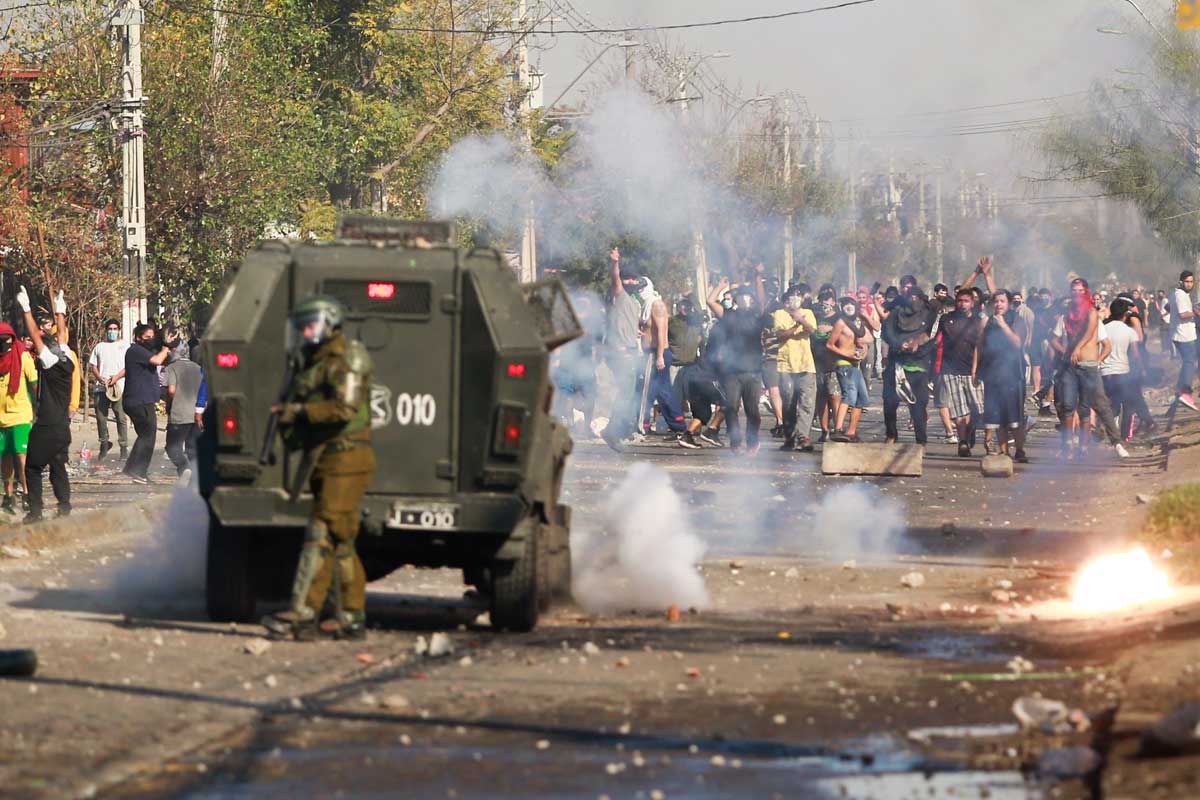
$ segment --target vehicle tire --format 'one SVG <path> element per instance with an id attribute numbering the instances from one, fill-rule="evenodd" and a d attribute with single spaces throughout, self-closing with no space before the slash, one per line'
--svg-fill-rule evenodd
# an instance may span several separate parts
<path id="1" fill-rule="evenodd" d="M 490 618 L 494 629 L 524 632 L 531 630 L 536 626 L 539 612 L 538 538 L 535 527 L 525 536 L 520 557 L 513 561 L 494 561 L 491 568 Z"/>
<path id="2" fill-rule="evenodd" d="M 572 602 L 572 567 L 569 543 L 569 532 L 564 528 L 555 525 L 552 529 L 555 536 L 560 537 L 561 541 L 552 556 L 552 564 L 550 572 L 549 591 L 551 595 L 552 602 L 566 604 Z"/>
<path id="3" fill-rule="evenodd" d="M 207 547 L 206 570 L 206 604 L 209 617 L 214 621 L 251 622 L 255 618 L 256 598 L 252 575 L 249 542 L 246 530 L 226 527 L 210 514 Z"/>

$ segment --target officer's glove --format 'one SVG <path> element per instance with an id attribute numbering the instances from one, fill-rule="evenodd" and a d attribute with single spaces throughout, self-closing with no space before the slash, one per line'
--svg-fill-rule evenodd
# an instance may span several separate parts
<path id="1" fill-rule="evenodd" d="M 56 314 L 61 314 L 65 315 L 67 310 L 65 299 L 64 291 L 60 289 L 54 297 L 53 300 L 53 312 Z"/>
<path id="2" fill-rule="evenodd" d="M 21 285 L 16 295 L 16 300 L 22 311 L 28 313 L 31 309 L 29 297 L 26 288 L 22 285 Z"/>
<path id="3" fill-rule="evenodd" d="M 299 403 L 287 403 L 282 406 L 279 415 L 279 423 L 286 425 L 293 424 L 301 415 L 303 411 L 303 405 Z"/>

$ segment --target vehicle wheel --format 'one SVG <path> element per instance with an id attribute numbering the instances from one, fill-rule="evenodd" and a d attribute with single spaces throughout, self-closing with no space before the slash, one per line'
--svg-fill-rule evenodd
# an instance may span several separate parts
<path id="1" fill-rule="evenodd" d="M 207 548 L 206 571 L 206 604 L 209 617 L 214 621 L 250 622 L 254 620 L 256 600 L 252 577 L 249 541 L 244 529 L 225 527 L 210 513 Z"/>
<path id="2" fill-rule="evenodd" d="M 558 547 L 553 553 L 550 574 L 550 593 L 554 603 L 570 603 L 572 599 L 572 567 L 569 543 L 569 531 L 565 528 L 554 526 L 549 529 L 554 531 L 554 535 L 558 540 Z"/>
<path id="3" fill-rule="evenodd" d="M 513 561 L 495 561 L 491 567 L 491 595 L 490 616 L 492 625 L 495 629 L 522 632 L 531 630 L 536 626 L 539 611 L 538 584 L 538 537 L 534 529 L 525 536 L 520 557 Z"/>

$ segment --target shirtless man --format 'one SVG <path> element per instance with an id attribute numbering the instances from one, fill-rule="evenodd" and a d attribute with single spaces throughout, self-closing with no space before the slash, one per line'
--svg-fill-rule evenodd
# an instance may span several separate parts
<path id="1" fill-rule="evenodd" d="M 1123 445 L 1099 371 L 1099 363 L 1103 358 L 1098 330 L 1099 319 L 1087 281 L 1077 277 L 1071 284 L 1071 306 L 1056 329 L 1050 344 L 1054 350 L 1066 357 L 1067 362 L 1060 373 L 1055 391 L 1062 428 L 1062 456 L 1068 459 L 1076 459 L 1082 456 L 1079 432 L 1082 407 L 1095 411 L 1116 454 L 1121 458 L 1127 458 L 1129 454 Z"/>
<path id="2" fill-rule="evenodd" d="M 651 429 L 651 408 L 656 401 L 672 435 L 680 435 L 685 432 L 686 426 L 683 413 L 676 403 L 672 388 L 670 370 L 673 358 L 669 345 L 668 330 L 670 316 L 666 303 L 656 291 L 648 278 L 642 277 L 639 282 L 639 295 L 642 305 L 641 348 L 654 358 L 648 389 L 644 393 L 646 401 L 641 422 L 644 434 L 649 434 Z"/>
<path id="3" fill-rule="evenodd" d="M 857 429 L 862 413 L 868 402 L 868 392 L 861 366 L 862 360 L 868 352 L 873 336 L 870 328 L 861 315 L 857 300 L 854 296 L 846 296 L 839 302 L 840 313 L 830 335 L 827 348 L 834 357 L 834 365 L 840 389 L 840 400 L 837 406 L 833 437 L 835 441 L 858 442 Z M 850 417 L 848 428 L 843 432 L 842 428 L 848 412 Z"/>

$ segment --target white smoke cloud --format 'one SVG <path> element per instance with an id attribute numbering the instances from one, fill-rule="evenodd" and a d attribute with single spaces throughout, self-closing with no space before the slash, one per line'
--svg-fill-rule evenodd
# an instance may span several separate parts
<path id="1" fill-rule="evenodd" d="M 119 566 L 113 573 L 108 592 L 123 603 L 175 606 L 190 605 L 201 602 L 204 596 L 208 516 L 207 507 L 194 486 L 179 486 L 174 491 L 164 517 L 151 531 L 148 541 L 139 545 L 134 557 Z"/>
<path id="2" fill-rule="evenodd" d="M 666 470 L 651 464 L 637 462 L 610 496 L 600 530 L 586 530 L 577 524 L 572 536 L 574 596 L 583 607 L 596 612 L 631 610 L 664 610 L 673 603 L 682 608 L 707 606 L 709 601 L 703 580 L 694 567 L 704 555 L 706 546 L 691 530 L 683 502 L 673 488 Z"/>
<path id="3" fill-rule="evenodd" d="M 904 508 L 900 502 L 884 496 L 876 486 L 865 483 L 849 483 L 837 487 L 823 494 L 814 512 L 811 530 L 806 533 L 806 540 L 835 558 L 852 558 L 881 559 L 895 553 L 898 541 L 905 528 Z"/>

